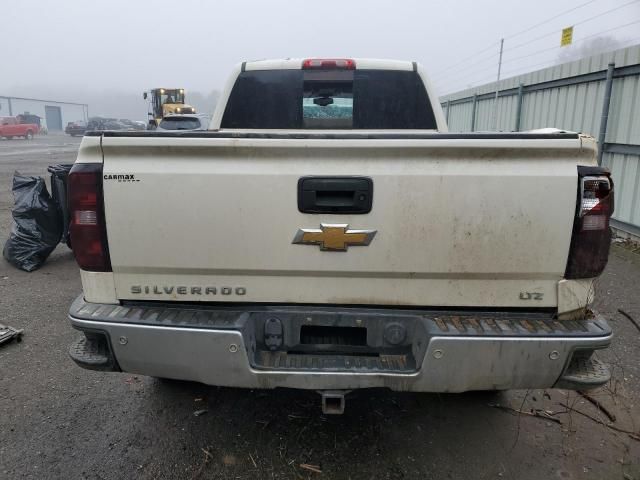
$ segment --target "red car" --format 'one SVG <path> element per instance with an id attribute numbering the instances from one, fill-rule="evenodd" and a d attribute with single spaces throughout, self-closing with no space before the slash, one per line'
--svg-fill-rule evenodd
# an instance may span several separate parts
<path id="1" fill-rule="evenodd" d="M 16 117 L 0 117 L 0 137 L 4 137 L 8 139 L 15 137 L 23 137 L 27 140 L 31 140 L 35 134 L 39 132 L 39 126 L 36 124 L 20 124 Z"/>

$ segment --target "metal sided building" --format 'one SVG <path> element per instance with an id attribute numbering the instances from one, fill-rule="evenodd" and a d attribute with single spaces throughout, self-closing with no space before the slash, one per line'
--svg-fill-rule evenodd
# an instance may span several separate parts
<path id="1" fill-rule="evenodd" d="M 79 103 L 67 102 L 18 97 L 0 96 L 0 117 L 5 116 L 16 116 L 22 114 L 28 114 L 40 116 L 42 122 L 47 128 L 49 132 L 63 131 L 68 122 L 88 120 L 88 105 Z"/>

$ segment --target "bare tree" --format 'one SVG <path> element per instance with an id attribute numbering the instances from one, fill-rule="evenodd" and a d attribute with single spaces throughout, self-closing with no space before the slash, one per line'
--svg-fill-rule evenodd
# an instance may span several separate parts
<path id="1" fill-rule="evenodd" d="M 612 36 L 599 36 L 591 39 L 578 45 L 572 45 L 562 48 L 557 58 L 557 63 L 560 64 L 576 60 L 598 54 L 615 50 L 622 47 L 623 42 Z"/>

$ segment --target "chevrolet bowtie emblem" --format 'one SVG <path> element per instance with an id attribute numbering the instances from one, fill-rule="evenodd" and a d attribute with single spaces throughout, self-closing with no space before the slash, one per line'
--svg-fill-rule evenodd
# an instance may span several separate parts
<path id="1" fill-rule="evenodd" d="M 347 224 L 321 224 L 319 229 L 299 229 L 294 238 L 292 243 L 296 244 L 319 245 L 320 249 L 324 251 L 346 251 L 349 246 L 366 246 L 370 244 L 377 230 L 349 230 Z"/>

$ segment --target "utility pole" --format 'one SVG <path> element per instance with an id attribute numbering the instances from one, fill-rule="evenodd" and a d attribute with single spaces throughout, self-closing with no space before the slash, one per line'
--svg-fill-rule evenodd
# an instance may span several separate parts
<path id="1" fill-rule="evenodd" d="M 609 63 L 606 76 L 603 105 L 598 140 L 598 165 L 602 165 L 602 160 L 606 138 L 608 118 L 609 116 L 610 102 L 613 82 L 613 78 L 615 70 L 615 63 Z"/>
<path id="2" fill-rule="evenodd" d="M 493 130 L 497 131 L 498 123 L 498 104 L 499 86 L 501 71 L 503 52 L 504 38 L 502 38 L 500 42 L 500 47 L 498 68 L 496 86 L 495 97 L 493 111 Z"/>

